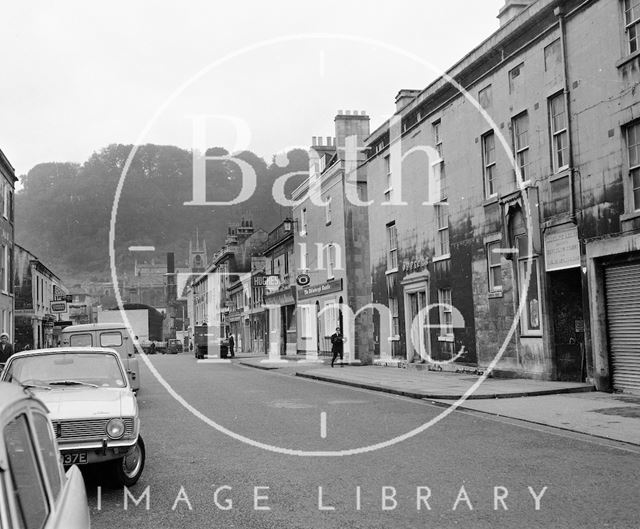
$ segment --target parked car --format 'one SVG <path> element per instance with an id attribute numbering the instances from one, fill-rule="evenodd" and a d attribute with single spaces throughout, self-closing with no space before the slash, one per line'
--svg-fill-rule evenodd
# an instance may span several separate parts
<path id="1" fill-rule="evenodd" d="M 0 383 L 0 525 L 3 529 L 44 528 L 85 529 L 90 528 L 90 516 L 84 480 L 77 466 L 71 466 L 65 473 L 61 465 L 54 431 L 45 405 L 29 391 L 14 384 Z"/>
<path id="2" fill-rule="evenodd" d="M 182 353 L 183 351 L 183 345 L 181 340 L 177 339 L 169 339 L 167 342 L 167 353 L 170 354 L 175 354 Z"/>
<path id="3" fill-rule="evenodd" d="M 141 436 L 137 402 L 121 359 L 116 350 L 105 348 L 68 347 L 36 350 L 14 354 L 8 361 L 0 379 L 27 387 L 44 402 L 49 409 L 64 465 L 106 463 L 109 467 L 112 479 L 119 485 L 130 486 L 137 482 L 144 468 L 145 456 L 145 446 Z"/>

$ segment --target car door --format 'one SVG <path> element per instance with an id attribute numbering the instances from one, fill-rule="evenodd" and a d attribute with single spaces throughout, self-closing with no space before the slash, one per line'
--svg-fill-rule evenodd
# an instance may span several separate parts
<path id="1" fill-rule="evenodd" d="M 30 426 L 27 410 L 23 409 L 5 424 L 2 432 L 7 458 L 7 478 L 8 494 L 12 525 L 9 527 L 18 527 L 26 529 L 39 529 L 44 526 L 52 513 L 52 507 L 45 482 L 43 477 Z"/>
<path id="2" fill-rule="evenodd" d="M 87 529 L 90 523 L 86 492 L 83 479 L 78 469 L 74 467 L 65 475 L 60 463 L 58 449 L 51 424 L 42 407 L 36 406 L 30 409 L 26 408 L 17 413 L 3 426 L 2 433 L 6 454 L 7 468 L 0 476 L 4 508 L 0 510 L 3 517 L 1 527 L 27 529 Z"/>

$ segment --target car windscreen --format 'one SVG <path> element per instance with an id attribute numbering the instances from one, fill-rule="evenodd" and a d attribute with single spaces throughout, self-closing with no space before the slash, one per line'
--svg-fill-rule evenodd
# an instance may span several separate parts
<path id="1" fill-rule="evenodd" d="M 126 386 L 126 378 L 115 355 L 107 353 L 92 353 L 74 352 L 71 353 L 42 354 L 18 358 L 14 358 L 3 378 L 8 381 L 27 385 L 53 387 L 74 386 L 121 387 Z"/>

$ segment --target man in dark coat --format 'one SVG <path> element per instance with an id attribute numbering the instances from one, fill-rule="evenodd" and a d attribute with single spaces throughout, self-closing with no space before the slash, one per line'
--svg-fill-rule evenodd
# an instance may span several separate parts
<path id="1" fill-rule="evenodd" d="M 340 327 L 337 327 L 335 333 L 331 337 L 332 351 L 333 355 L 331 363 L 332 368 L 336 359 L 339 355 L 342 364 L 343 356 L 343 348 L 344 338 L 341 332 Z"/>
<path id="2" fill-rule="evenodd" d="M 13 347 L 9 342 L 9 335 L 3 332 L 0 336 L 0 364 L 6 363 L 8 359 L 14 352 Z"/>
<path id="3" fill-rule="evenodd" d="M 235 348 L 235 342 L 234 337 L 233 335 L 229 335 L 228 341 L 228 345 L 230 357 L 235 357 L 234 346 Z"/>

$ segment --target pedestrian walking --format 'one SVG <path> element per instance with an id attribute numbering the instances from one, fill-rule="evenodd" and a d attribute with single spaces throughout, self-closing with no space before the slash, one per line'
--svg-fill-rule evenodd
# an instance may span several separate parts
<path id="1" fill-rule="evenodd" d="M 235 348 L 235 342 L 234 337 L 233 335 L 229 335 L 228 342 L 229 353 L 231 358 L 235 357 L 234 346 Z"/>
<path id="2" fill-rule="evenodd" d="M 155 342 L 152 341 L 149 348 L 149 354 L 156 354 L 156 347 Z"/>
<path id="3" fill-rule="evenodd" d="M 332 368 L 336 359 L 339 355 L 341 364 L 342 366 L 343 356 L 343 346 L 345 339 L 341 332 L 340 327 L 336 327 L 336 332 L 330 338 L 332 346 L 332 351 L 333 355 L 331 363 Z"/>
<path id="4" fill-rule="evenodd" d="M 12 344 L 9 343 L 9 336 L 6 332 L 0 333 L 0 364 L 5 364 L 9 358 L 14 352 Z"/>

